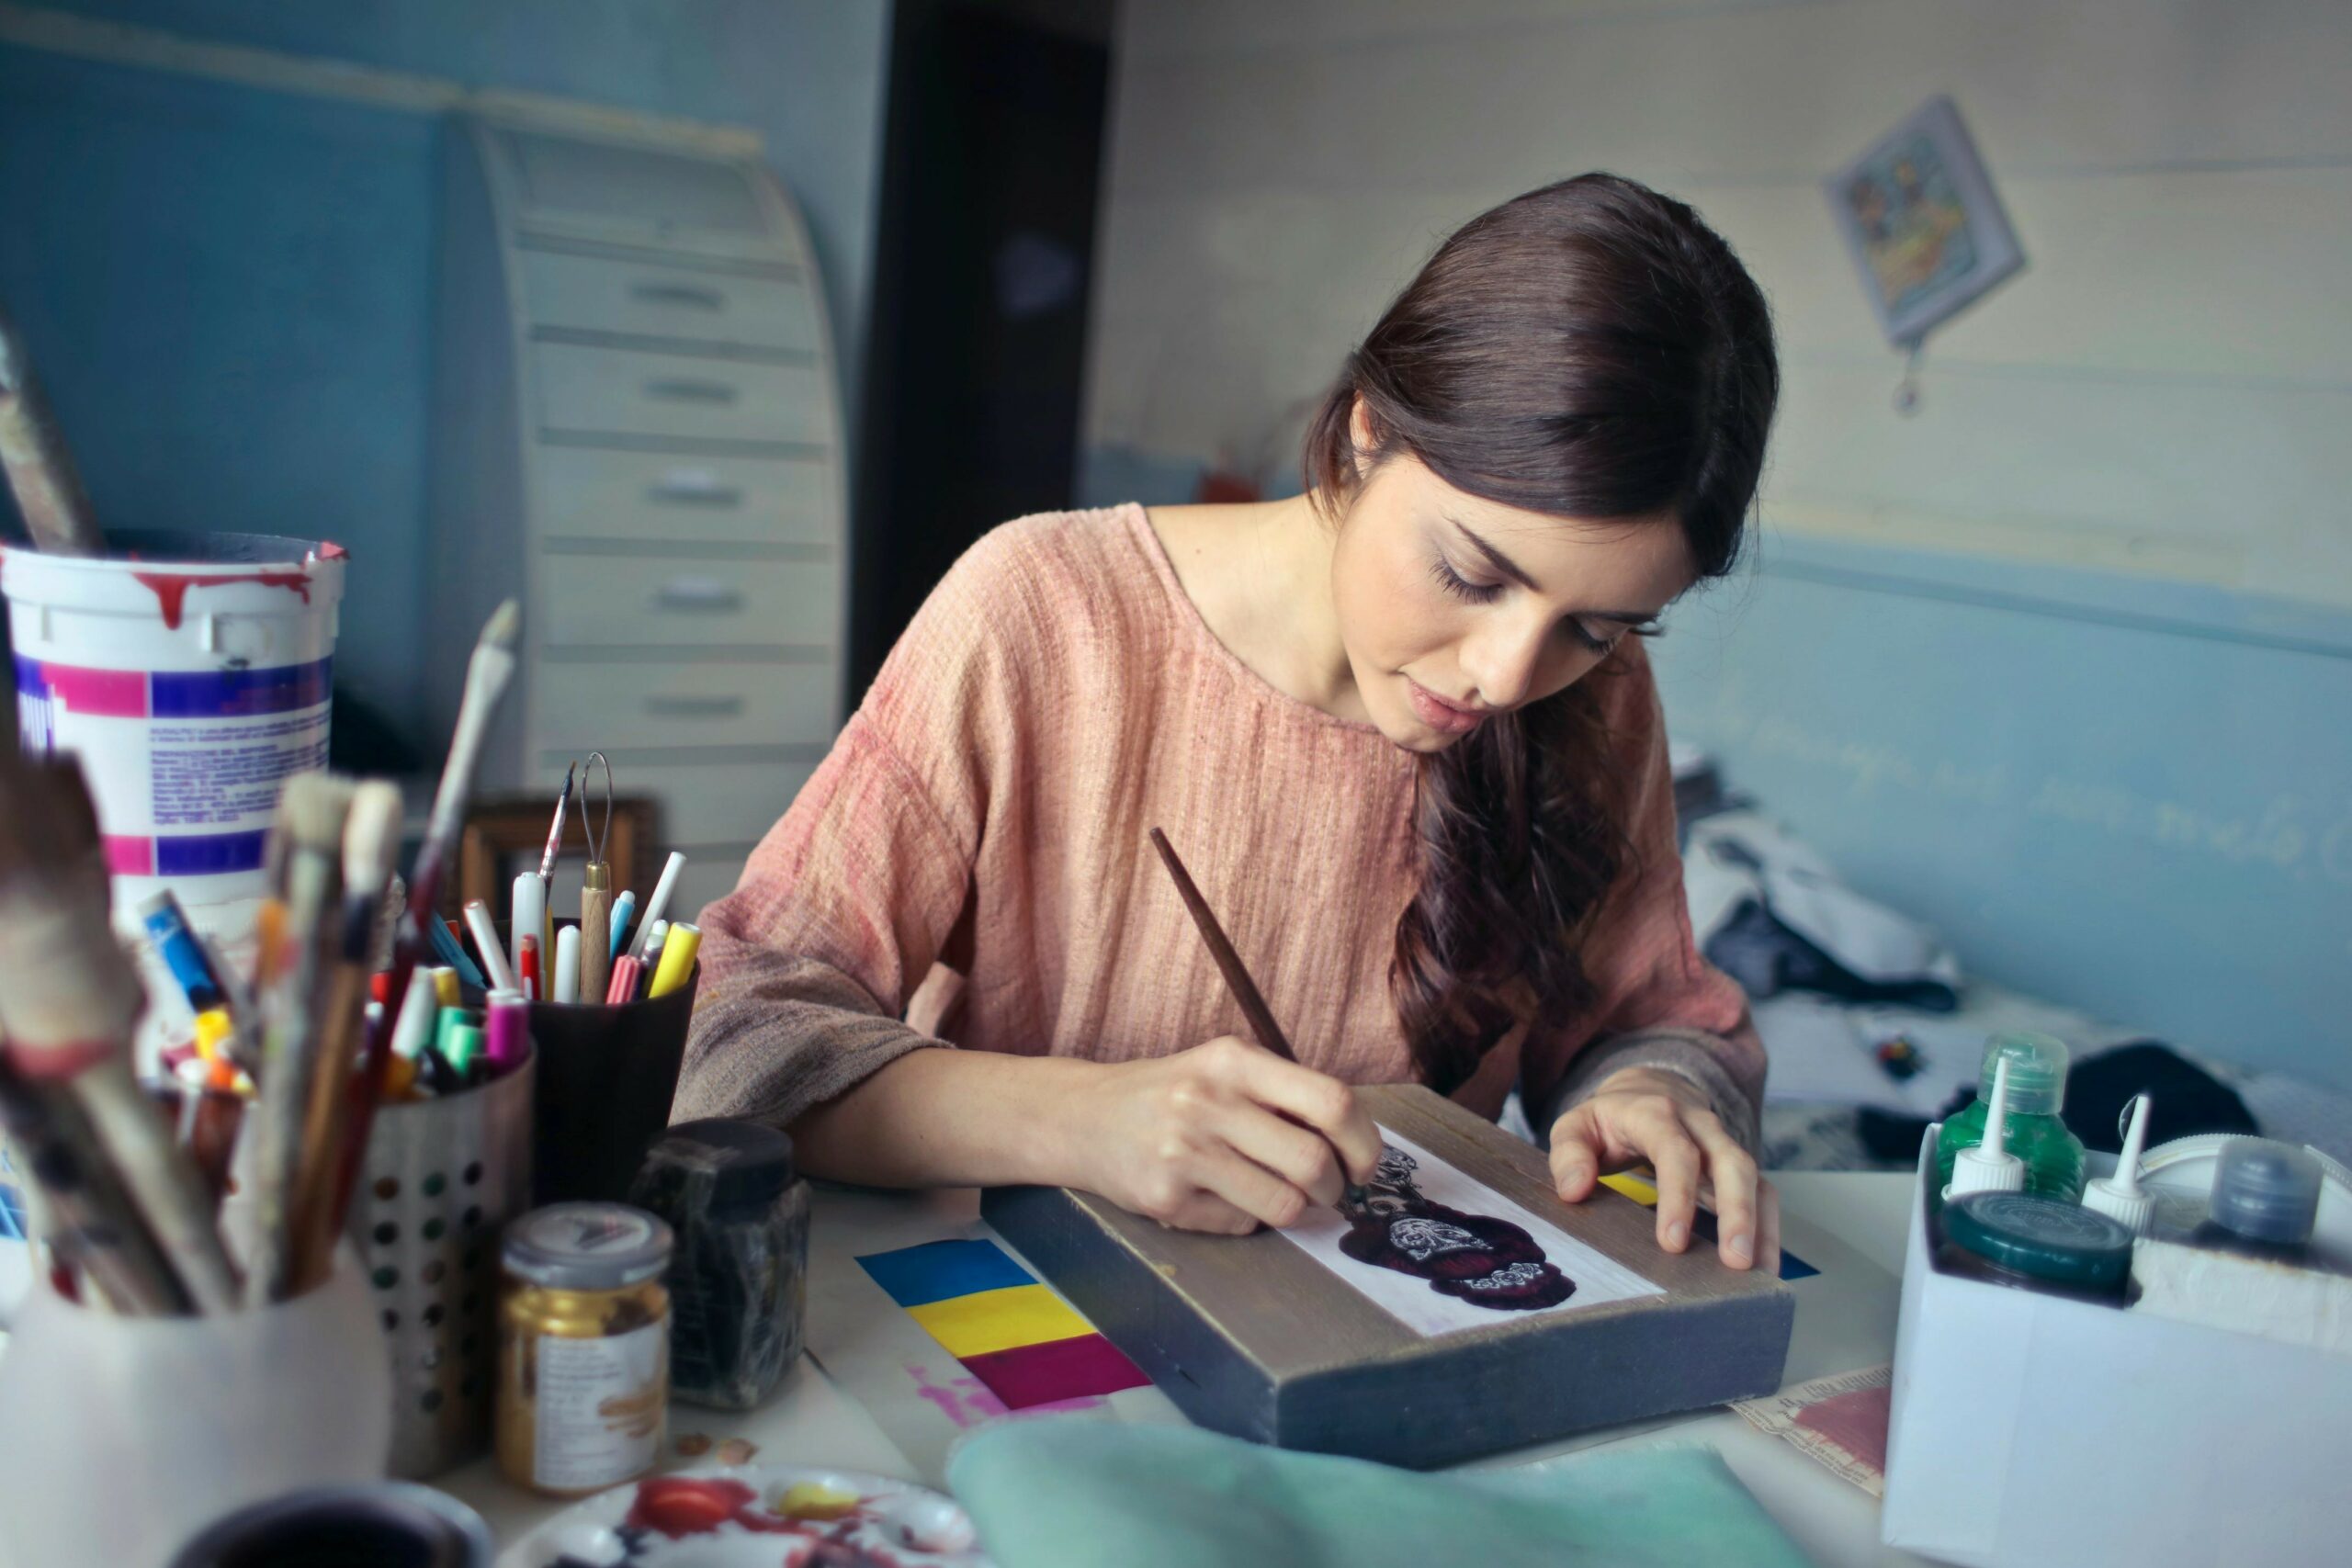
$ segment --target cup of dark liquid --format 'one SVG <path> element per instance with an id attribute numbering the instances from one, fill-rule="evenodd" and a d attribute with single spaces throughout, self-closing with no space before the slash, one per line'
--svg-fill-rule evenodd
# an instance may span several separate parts
<path id="1" fill-rule="evenodd" d="M 494 1548 L 487 1525 L 471 1509 L 445 1494 L 412 1483 L 386 1482 L 306 1489 L 240 1509 L 208 1527 L 172 1560 L 171 1568 L 492 1568 Z"/>

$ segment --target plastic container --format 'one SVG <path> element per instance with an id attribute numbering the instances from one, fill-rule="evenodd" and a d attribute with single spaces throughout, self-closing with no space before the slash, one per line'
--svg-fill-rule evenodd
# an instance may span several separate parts
<path id="1" fill-rule="evenodd" d="M 674 1398 L 720 1408 L 750 1409 L 765 1398 L 798 1358 L 804 1344 L 810 1199 L 808 1183 L 797 1176 L 790 1136 L 774 1128 L 741 1121 L 710 1120 L 675 1125 L 650 1148 L 632 1190 L 631 1202 L 666 1220 L 677 1237 L 668 1279 L 673 1306 L 671 1390 Z"/>
<path id="2" fill-rule="evenodd" d="M 2224 1145 L 2218 1156 L 2206 1218 L 2190 1237 L 2193 1245 L 2303 1268 L 2312 1262 L 2311 1244 L 2324 1181 L 2318 1159 L 2300 1147 L 2260 1138 L 2236 1137 Z"/>
<path id="3" fill-rule="evenodd" d="M 81 1564 L 153 1568 L 207 1523 L 233 1509 L 301 1486 L 375 1480 L 383 1474 L 391 1427 L 385 1346 L 356 1259 L 345 1248 L 326 1283 L 294 1300 L 250 1311 L 208 1316 L 127 1317 L 63 1301 L 40 1279 L 32 1285 L 0 1362 L 0 1559 L 20 1568 Z"/>
<path id="4" fill-rule="evenodd" d="M 1949 1273 L 2009 1287 L 2036 1290 L 2120 1305 L 2127 1290 L 2132 1254 L 2132 1233 L 2107 1216 L 2056 1199 L 2022 1192 L 1986 1191 L 1952 1199 L 1940 1213 L 1945 1243 L 1937 1255 L 1938 1265 Z"/>
<path id="5" fill-rule="evenodd" d="M 673 1250 L 671 1229 L 654 1215 L 617 1203 L 560 1203 L 535 1211 L 509 1228 L 503 1250 L 496 1431 L 499 1467 L 511 1482 L 555 1495 L 584 1495 L 647 1473 L 658 1460 L 665 1418 L 670 1308 L 662 1280 Z"/>
<path id="6" fill-rule="evenodd" d="M 2005 1119 L 2005 1149 L 2024 1163 L 2024 1190 L 2075 1202 L 2080 1197 L 2085 1181 L 2084 1145 L 2065 1126 L 2061 1117 L 2068 1063 L 2067 1046 L 2052 1036 L 2018 1032 L 1994 1034 L 1987 1043 L 1981 1066 L 1979 1098 L 1944 1124 L 1937 1147 L 1939 1188 L 1951 1186 L 1958 1153 L 1982 1144 L 1998 1063 L 2007 1060 L 2007 1114 Z"/>
<path id="7" fill-rule="evenodd" d="M 264 893 L 263 842 L 284 779 L 326 766 L 332 671 L 346 561 L 341 547 L 268 535 L 112 531 L 109 558 L 76 558 L 11 548 L 0 559 L 0 593 L 8 604 L 20 739 L 25 750 L 76 754 L 94 795 L 110 868 L 116 923 L 136 933 L 138 904 L 166 885 L 176 893 L 194 927 L 243 960 Z"/>

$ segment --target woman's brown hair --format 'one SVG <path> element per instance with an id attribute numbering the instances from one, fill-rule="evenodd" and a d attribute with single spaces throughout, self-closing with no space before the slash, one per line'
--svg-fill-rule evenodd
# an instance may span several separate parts
<path id="1" fill-rule="evenodd" d="M 1593 173 L 1530 192 L 1474 219 L 1444 243 L 1353 353 L 1307 432 L 1306 482 L 1326 512 L 1340 513 L 1374 465 L 1408 452 L 1452 487 L 1520 509 L 1581 519 L 1675 516 L 1702 579 L 1728 573 L 1740 552 L 1779 389 L 1777 363 L 1767 303 L 1736 254 L 1690 208 L 1623 177 Z M 1397 928 L 1391 985 L 1424 1081 L 1445 1092 L 1470 1077 L 1487 1049 L 1524 1019 L 1574 1020 L 1596 1000 L 1577 947 L 1627 859 L 1622 784 L 1593 767 L 1605 751 L 1594 692 L 1586 682 L 1486 723 L 1451 749 L 1421 759 L 1415 794 L 1420 859 L 1418 890 Z M 1360 404 L 1371 446 L 1360 451 L 1351 428 Z"/>

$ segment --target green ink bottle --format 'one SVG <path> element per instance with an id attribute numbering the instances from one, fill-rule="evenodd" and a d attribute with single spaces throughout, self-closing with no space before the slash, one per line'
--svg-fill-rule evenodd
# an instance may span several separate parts
<path id="1" fill-rule="evenodd" d="M 2024 1164 L 2024 1190 L 2072 1201 L 2079 1201 L 2085 1182 L 2085 1149 L 2061 1119 L 2069 1051 L 2063 1042 L 2046 1035 L 2012 1031 L 1995 1034 L 1987 1043 L 1980 1070 L 1978 1100 L 1942 1124 L 1937 1146 L 1938 1191 L 1951 1183 L 1957 1155 L 1984 1142 L 1989 1105 L 1999 1067 L 2006 1061 L 2005 1148 Z"/>

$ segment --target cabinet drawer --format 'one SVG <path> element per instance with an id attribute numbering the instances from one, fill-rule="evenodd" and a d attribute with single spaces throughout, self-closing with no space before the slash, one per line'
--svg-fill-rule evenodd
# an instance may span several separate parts
<path id="1" fill-rule="evenodd" d="M 803 284 L 793 278 L 752 276 L 526 249 L 519 253 L 527 311 L 533 324 L 712 341 L 772 349 L 814 351 L 818 342 L 811 303 Z"/>
<path id="2" fill-rule="evenodd" d="M 539 535 L 607 538 L 781 542 L 838 546 L 836 472 L 831 457 L 778 458 L 715 457 L 542 446 L 534 454 Z"/>
<path id="3" fill-rule="evenodd" d="M 540 423 L 544 428 L 662 436 L 810 444 L 831 443 L 831 424 L 827 381 L 815 367 L 786 366 L 564 344 L 536 344 L 531 346 Z"/>
<path id="4" fill-rule="evenodd" d="M 672 847 L 685 848 L 693 869 L 693 844 L 746 845 L 758 842 L 783 815 L 818 764 L 805 761 L 763 761 L 667 765 L 625 764 L 615 767 L 616 785 L 623 795 L 651 795 L 661 801 L 659 837 L 651 863 L 658 868 Z M 568 758 L 553 752 L 543 754 L 535 773 L 538 787 L 552 800 L 562 781 Z M 650 887 L 638 887 L 640 903 L 650 895 Z"/>
<path id="5" fill-rule="evenodd" d="M 677 562 L 646 558 L 549 555 L 534 563 L 543 591 L 538 604 L 538 641 L 544 646 L 573 647 L 752 644 L 833 648 L 840 626 L 839 575 L 833 564 L 782 561 Z"/>
<path id="6" fill-rule="evenodd" d="M 830 660 L 820 663 L 543 663 L 537 677 L 533 730 L 541 747 L 568 751 L 734 745 L 829 744 L 832 736 L 841 669 Z"/>

